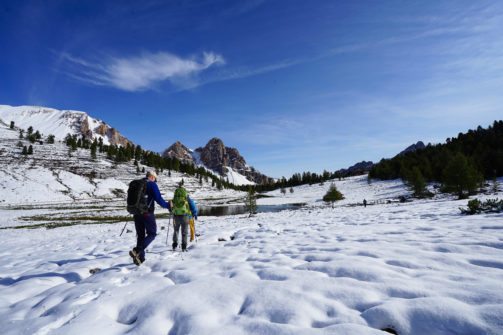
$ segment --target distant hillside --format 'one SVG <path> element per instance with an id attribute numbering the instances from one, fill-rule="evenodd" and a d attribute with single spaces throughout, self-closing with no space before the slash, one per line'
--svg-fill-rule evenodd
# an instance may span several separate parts
<path id="1" fill-rule="evenodd" d="M 147 170 L 154 169 L 158 172 L 160 188 L 164 191 L 173 191 L 176 185 L 182 181 L 191 194 L 204 203 L 203 197 L 226 200 L 239 198 L 243 195 L 233 189 L 239 188 L 204 169 L 169 158 L 162 158 L 160 154 L 146 150 L 130 142 L 117 131 L 102 121 L 94 119 L 84 112 L 64 111 L 43 107 L 24 106 L 16 107 L 0 105 L 0 190 L 0 206 L 9 205 L 27 205 L 39 203 L 54 203 L 58 204 L 77 201 L 123 201 L 130 180 L 144 176 Z"/>
<path id="2" fill-rule="evenodd" d="M 35 130 L 39 131 L 47 136 L 51 134 L 58 140 L 64 139 L 67 134 L 83 137 L 91 141 L 101 139 L 104 145 L 120 145 L 125 146 L 132 143 L 114 128 L 102 121 L 94 118 L 82 111 L 64 110 L 64 111 L 46 107 L 30 106 L 16 106 L 0 105 L 0 118 L 6 126 L 14 122 L 15 129 L 20 128 L 25 130 L 31 127 Z"/>
<path id="3" fill-rule="evenodd" d="M 503 121 L 499 121 L 494 121 L 493 125 L 485 129 L 479 126 L 476 130 L 469 130 L 466 134 L 460 133 L 456 138 L 447 138 L 446 143 L 434 145 L 430 144 L 421 149 L 412 150 L 396 156 L 390 159 L 384 159 L 373 166 L 369 174 L 369 178 L 374 178 L 387 180 L 391 179 L 404 178 L 406 173 L 416 167 L 419 169 L 422 175 L 426 180 L 431 181 L 444 182 L 444 171 L 446 167 L 454 158 L 458 154 L 465 156 L 469 164 L 475 168 L 486 180 L 498 176 L 503 176 Z"/>

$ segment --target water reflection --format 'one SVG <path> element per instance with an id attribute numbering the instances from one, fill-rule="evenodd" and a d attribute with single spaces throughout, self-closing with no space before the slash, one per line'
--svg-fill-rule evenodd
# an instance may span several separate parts
<path id="1" fill-rule="evenodd" d="M 199 204 L 198 208 L 199 216 L 219 216 L 236 215 L 249 213 L 245 205 L 241 205 L 212 206 L 200 206 Z M 306 205 L 303 203 L 298 203 L 294 204 L 270 205 L 257 205 L 257 212 L 261 213 L 268 212 L 277 212 L 285 210 L 292 210 L 299 209 Z"/>

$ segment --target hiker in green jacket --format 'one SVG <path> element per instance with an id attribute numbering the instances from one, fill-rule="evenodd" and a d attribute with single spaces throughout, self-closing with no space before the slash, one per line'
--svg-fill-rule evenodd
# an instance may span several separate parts
<path id="1" fill-rule="evenodd" d="M 182 251 L 186 251 L 187 247 L 187 239 L 189 223 L 190 218 L 193 217 L 196 221 L 198 212 L 197 208 L 193 200 L 189 197 L 187 192 L 185 188 L 184 189 L 181 183 L 175 191 L 173 200 L 171 202 L 171 209 L 174 216 L 174 225 L 173 242 L 172 246 L 174 251 L 178 245 L 178 235 L 181 228 L 182 239 L 181 244 Z"/>

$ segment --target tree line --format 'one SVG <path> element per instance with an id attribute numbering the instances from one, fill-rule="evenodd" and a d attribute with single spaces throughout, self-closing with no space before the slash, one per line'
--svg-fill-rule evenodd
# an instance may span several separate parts
<path id="1" fill-rule="evenodd" d="M 20 128 L 15 126 L 15 122 L 11 120 L 9 128 L 12 130 L 18 130 L 19 134 L 19 140 L 27 140 L 31 143 L 28 147 L 22 143 L 24 142 L 19 141 L 17 144 L 18 147 L 22 148 L 21 155 L 33 155 L 33 148 L 32 144 L 37 143 L 43 146 L 44 142 L 43 139 L 43 135 L 37 130 L 36 130 L 31 126 L 27 128 L 27 130 Z M 46 143 L 51 144 L 55 143 L 55 136 L 51 134 L 46 137 Z"/>
<path id="2" fill-rule="evenodd" d="M 83 136 L 67 134 L 64 141 L 71 151 L 76 151 L 78 148 L 90 150 L 91 159 L 96 159 L 98 152 L 106 155 L 107 159 L 114 161 L 116 163 L 125 163 L 132 162 L 136 168 L 138 173 L 145 172 L 145 168 L 140 168 L 141 165 L 150 167 L 161 173 L 167 170 L 170 177 L 172 171 L 183 173 L 198 179 L 201 185 L 205 180 L 208 184 L 211 179 L 212 186 L 221 189 L 226 188 L 247 191 L 246 186 L 238 186 L 230 183 L 222 177 L 218 177 L 204 168 L 195 166 L 194 164 L 182 162 L 176 158 L 168 157 L 163 157 L 158 153 L 149 150 L 145 150 L 139 145 L 128 143 L 124 146 L 112 144 L 108 145 L 104 143 L 101 137 L 92 141 Z"/>
<path id="3" fill-rule="evenodd" d="M 390 159 L 382 159 L 379 163 L 374 165 L 369 173 L 369 179 L 378 179 L 387 180 L 401 178 L 414 190 L 415 195 L 420 196 L 429 195 L 425 188 L 427 182 L 437 182 L 441 184 L 440 191 L 454 193 L 463 198 L 474 193 L 482 184 L 484 180 L 496 178 L 503 175 L 503 121 L 496 121 L 490 126 L 486 128 L 479 127 L 475 130 L 470 130 L 466 133 L 460 133 L 454 138 L 447 138 L 445 143 L 435 145 L 429 144 L 423 149 L 398 155 Z"/>

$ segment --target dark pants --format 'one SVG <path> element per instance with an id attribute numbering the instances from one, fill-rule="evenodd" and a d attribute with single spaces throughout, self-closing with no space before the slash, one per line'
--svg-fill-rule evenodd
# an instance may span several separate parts
<path id="1" fill-rule="evenodd" d="M 135 227 L 137 235 L 137 245 L 136 247 L 142 261 L 146 260 L 145 259 L 145 250 L 151 242 L 155 239 L 156 233 L 156 226 L 155 215 L 152 213 L 147 213 L 142 215 L 134 215 Z"/>
<path id="2" fill-rule="evenodd" d="M 174 224 L 173 243 L 173 247 L 176 247 L 178 244 L 178 235 L 181 227 L 182 241 L 182 249 L 186 249 L 187 244 L 187 240 L 188 230 L 189 220 L 188 216 L 182 215 L 174 215 Z"/>

